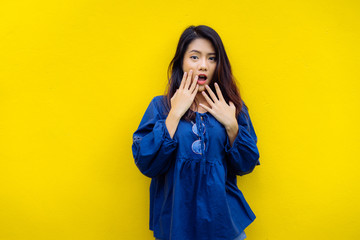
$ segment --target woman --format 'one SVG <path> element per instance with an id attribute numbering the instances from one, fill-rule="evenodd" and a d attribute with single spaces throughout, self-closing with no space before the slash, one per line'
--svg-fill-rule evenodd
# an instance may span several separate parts
<path id="1" fill-rule="evenodd" d="M 218 34 L 207 25 L 189 26 L 181 35 L 175 55 L 169 66 L 168 75 L 171 74 L 166 95 L 153 97 L 133 137 L 132 150 L 136 165 L 143 174 L 151 178 L 150 191 L 150 230 L 154 231 L 154 238 L 164 240 L 236 240 L 246 238 L 244 230 L 256 218 L 238 187 L 236 175 L 243 175 L 251 172 L 259 162 L 259 154 L 257 146 L 257 138 L 246 107 L 239 94 L 223 44 Z"/>

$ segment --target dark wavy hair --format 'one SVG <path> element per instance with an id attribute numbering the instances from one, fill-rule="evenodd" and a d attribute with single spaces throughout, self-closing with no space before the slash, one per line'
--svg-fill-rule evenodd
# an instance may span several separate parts
<path id="1" fill-rule="evenodd" d="M 238 116 L 241 111 L 243 106 L 243 102 L 241 98 L 240 93 L 236 85 L 234 76 L 232 75 L 231 66 L 221 39 L 217 32 L 213 29 L 205 25 L 192 26 L 192 25 L 186 28 L 180 37 L 174 58 L 171 61 L 169 65 L 167 74 L 168 82 L 167 88 L 165 94 L 165 105 L 167 113 L 170 111 L 171 105 L 171 98 L 179 87 L 184 73 L 182 68 L 184 55 L 190 43 L 196 39 L 201 38 L 209 40 L 212 44 L 216 52 L 216 62 L 217 62 L 213 78 L 209 86 L 216 94 L 214 82 L 217 82 L 222 92 L 225 101 L 229 104 L 229 100 L 233 102 L 236 108 L 236 116 Z M 195 118 L 195 112 L 190 109 L 189 108 L 182 118 L 188 121 Z M 196 108 L 198 105 L 195 98 Z"/>

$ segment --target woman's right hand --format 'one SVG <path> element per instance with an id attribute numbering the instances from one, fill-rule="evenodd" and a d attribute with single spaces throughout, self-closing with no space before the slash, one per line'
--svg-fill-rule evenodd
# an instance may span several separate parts
<path id="1" fill-rule="evenodd" d="M 171 99 L 171 108 L 169 113 L 166 119 L 165 123 L 169 133 L 170 137 L 173 138 L 179 122 L 181 118 L 190 107 L 191 106 L 198 91 L 199 86 L 197 83 L 198 76 L 195 76 L 194 81 L 191 83 L 192 71 L 191 69 L 188 75 L 185 71 L 180 85 Z"/>
<path id="2" fill-rule="evenodd" d="M 171 107 L 170 112 L 175 115 L 179 118 L 181 118 L 190 107 L 191 106 L 198 91 L 199 85 L 197 84 L 198 76 L 199 75 L 196 75 L 193 82 L 191 82 L 192 75 L 192 71 L 191 69 L 188 75 L 185 71 L 180 85 L 180 86 L 172 97 L 171 100 Z"/>

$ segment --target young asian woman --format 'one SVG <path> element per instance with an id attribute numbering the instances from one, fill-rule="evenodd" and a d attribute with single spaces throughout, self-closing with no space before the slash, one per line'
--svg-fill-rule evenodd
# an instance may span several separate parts
<path id="1" fill-rule="evenodd" d="M 166 94 L 154 97 L 147 108 L 137 129 L 133 135 L 132 151 L 136 166 L 146 176 L 151 178 L 150 191 L 150 215 L 149 228 L 153 231 L 155 239 L 166 240 L 239 240 L 247 238 L 244 230 L 256 217 L 237 185 L 237 177 L 252 172 L 255 167 L 260 164 L 256 133 L 251 121 L 248 108 L 240 96 L 222 40 L 216 31 L 208 26 L 200 25 L 187 27 L 180 37 L 174 57 L 170 63 L 168 71 L 168 86 Z"/>

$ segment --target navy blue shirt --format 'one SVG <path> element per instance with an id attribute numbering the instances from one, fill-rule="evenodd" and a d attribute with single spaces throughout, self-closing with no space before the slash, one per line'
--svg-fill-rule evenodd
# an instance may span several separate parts
<path id="1" fill-rule="evenodd" d="M 132 150 L 136 165 L 142 174 L 151 178 L 150 191 L 150 217 L 149 228 L 154 231 L 154 237 L 164 240 L 232 240 L 239 236 L 242 232 L 256 217 L 238 187 L 236 175 L 243 175 L 251 172 L 259 162 L 259 154 L 257 146 L 257 138 L 245 103 L 237 119 L 239 126 L 239 131 L 231 147 L 225 127 L 208 112 L 202 113 L 196 112 L 196 119 L 189 121 L 181 119 L 172 139 L 165 124 L 167 115 L 165 111 L 164 96 L 156 96 L 151 101 L 142 119 L 138 128 L 133 135 Z"/>

